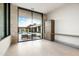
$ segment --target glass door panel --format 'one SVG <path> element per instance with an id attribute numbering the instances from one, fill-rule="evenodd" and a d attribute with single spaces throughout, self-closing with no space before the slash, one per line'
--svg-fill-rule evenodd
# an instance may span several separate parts
<path id="1" fill-rule="evenodd" d="M 32 40 L 29 38 L 31 38 L 30 34 L 28 37 L 28 34 L 32 33 L 30 32 L 29 31 L 29 27 L 32 21 L 32 19 L 31 12 L 25 10 L 19 9 L 19 41 L 21 41 Z"/>
<path id="2" fill-rule="evenodd" d="M 33 39 L 41 39 L 42 35 L 42 15 L 38 13 L 33 13 L 33 25 L 34 23 L 33 28 L 33 36 L 34 34 Z"/>

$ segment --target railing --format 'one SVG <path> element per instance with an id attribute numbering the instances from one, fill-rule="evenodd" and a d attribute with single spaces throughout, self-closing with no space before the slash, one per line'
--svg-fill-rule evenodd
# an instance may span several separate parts
<path id="1" fill-rule="evenodd" d="M 68 36 L 75 37 L 79 37 L 79 35 L 75 35 L 67 34 L 56 33 L 52 33 L 52 35 L 57 35 Z"/>

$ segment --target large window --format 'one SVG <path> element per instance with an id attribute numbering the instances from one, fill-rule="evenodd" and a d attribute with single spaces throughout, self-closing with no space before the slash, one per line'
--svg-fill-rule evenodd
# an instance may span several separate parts
<path id="1" fill-rule="evenodd" d="M 4 38 L 4 5 L 2 4 L 0 4 L 0 40 L 3 36 Z"/>
<path id="2" fill-rule="evenodd" d="M 18 27 L 19 28 L 19 37 L 21 37 L 19 39 L 21 38 L 22 41 L 22 37 L 23 35 L 27 35 L 28 36 L 27 38 L 29 38 L 27 39 L 28 40 L 28 39 L 33 39 L 34 40 L 34 39 L 39 39 L 42 38 L 42 16 L 44 14 L 30 10 L 27 10 L 27 9 L 21 8 L 19 7 L 18 11 L 19 10 L 19 13 L 18 13 L 18 19 L 19 21 L 18 22 L 19 22 L 19 26 Z M 31 36 L 32 38 L 30 38 Z M 33 38 L 35 38 L 33 39 Z M 19 41 L 20 41 L 20 40 Z"/>
<path id="3" fill-rule="evenodd" d="M 6 3 L 5 4 L 1 3 L 0 4 L 0 40 L 1 40 L 5 37 L 9 35 L 10 35 L 10 4 Z"/>

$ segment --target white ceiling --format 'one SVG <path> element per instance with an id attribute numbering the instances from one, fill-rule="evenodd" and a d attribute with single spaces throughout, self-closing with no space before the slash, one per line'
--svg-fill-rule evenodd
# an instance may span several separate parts
<path id="1" fill-rule="evenodd" d="M 40 13 L 45 13 L 45 14 L 51 11 L 56 9 L 57 8 L 58 8 L 64 4 L 62 3 L 16 3 L 14 4 L 20 7 L 21 7 L 32 10 L 33 9 L 35 10 L 33 11 L 42 12 Z"/>

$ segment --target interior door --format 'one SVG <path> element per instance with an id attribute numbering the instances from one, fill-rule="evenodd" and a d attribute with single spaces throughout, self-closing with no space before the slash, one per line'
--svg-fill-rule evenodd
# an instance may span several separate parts
<path id="1" fill-rule="evenodd" d="M 45 39 L 50 40 L 54 40 L 55 27 L 55 21 L 53 20 L 47 20 L 45 23 Z"/>

